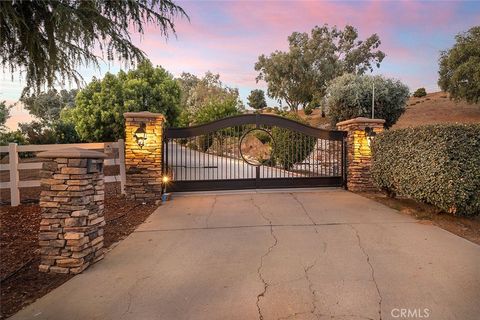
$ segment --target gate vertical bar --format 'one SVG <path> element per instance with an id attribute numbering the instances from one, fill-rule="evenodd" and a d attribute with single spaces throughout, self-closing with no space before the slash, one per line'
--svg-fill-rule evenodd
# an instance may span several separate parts
<path id="1" fill-rule="evenodd" d="M 347 155 L 347 138 L 345 135 L 342 139 L 342 171 L 343 183 L 343 187 L 346 191 L 347 189 Z"/>
<path id="2" fill-rule="evenodd" d="M 162 175 L 170 175 L 170 173 L 168 167 L 168 151 L 169 153 L 168 143 L 169 139 L 165 136 L 165 130 L 163 130 L 163 142 L 161 147 L 162 171 Z M 163 193 L 164 189 L 163 187 L 161 193 Z"/>

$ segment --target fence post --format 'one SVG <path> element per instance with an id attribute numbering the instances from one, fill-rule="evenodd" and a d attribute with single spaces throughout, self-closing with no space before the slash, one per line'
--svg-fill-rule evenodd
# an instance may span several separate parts
<path id="1" fill-rule="evenodd" d="M 122 194 L 126 194 L 125 189 L 126 180 L 125 161 L 125 144 L 123 139 L 119 139 L 117 142 L 119 155 L 119 164 L 120 172 L 121 188 L 121 192 Z"/>
<path id="2" fill-rule="evenodd" d="M 18 162 L 19 162 L 18 158 L 17 143 L 9 143 L 9 150 L 10 184 L 10 199 L 12 207 L 20 205 L 19 181 Z"/>

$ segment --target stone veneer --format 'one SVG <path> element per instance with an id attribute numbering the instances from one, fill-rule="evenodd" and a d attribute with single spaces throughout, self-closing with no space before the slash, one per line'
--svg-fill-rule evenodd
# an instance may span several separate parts
<path id="1" fill-rule="evenodd" d="M 337 123 L 338 130 L 347 131 L 347 188 L 352 191 L 372 191 L 377 190 L 371 177 L 370 171 L 372 158 L 371 151 L 365 131 L 366 126 L 372 128 L 374 132 L 378 133 L 383 131 L 385 120 L 381 119 L 372 119 L 360 117 Z"/>
<path id="2" fill-rule="evenodd" d="M 126 178 L 125 192 L 128 198 L 144 202 L 161 199 L 162 187 L 162 138 L 165 119 L 162 114 L 146 112 L 130 112 L 124 114 L 125 120 L 125 156 Z M 147 138 L 143 147 L 139 146 L 134 136 L 136 131 L 143 122 L 146 126 Z"/>
<path id="3" fill-rule="evenodd" d="M 43 189 L 40 196 L 41 218 L 39 238 L 40 245 L 41 261 L 39 271 L 43 272 L 76 274 L 81 272 L 91 265 L 104 257 L 104 244 L 103 229 L 105 225 L 104 212 L 104 186 L 103 159 L 107 156 L 99 152 L 77 148 L 66 149 L 39 153 L 38 157 L 51 159 L 43 164 L 41 185 Z"/>

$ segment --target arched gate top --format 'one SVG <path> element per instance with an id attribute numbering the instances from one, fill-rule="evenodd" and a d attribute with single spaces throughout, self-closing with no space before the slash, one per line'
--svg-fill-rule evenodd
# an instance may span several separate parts
<path id="1" fill-rule="evenodd" d="M 263 125 L 270 126 L 275 126 L 289 129 L 322 139 L 335 140 L 341 141 L 346 135 L 346 131 L 328 130 L 317 128 L 289 119 L 275 115 L 255 114 L 244 114 L 225 118 L 208 123 L 200 125 L 182 128 L 166 128 L 164 134 L 164 138 L 186 138 L 188 137 L 204 135 L 214 131 L 230 127 L 251 124 L 253 124 L 259 127 Z"/>

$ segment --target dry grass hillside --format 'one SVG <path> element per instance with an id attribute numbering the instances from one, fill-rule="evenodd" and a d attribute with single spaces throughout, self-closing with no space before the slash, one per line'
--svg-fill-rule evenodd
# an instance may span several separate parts
<path id="1" fill-rule="evenodd" d="M 298 115 L 303 119 L 305 119 L 310 126 L 317 127 L 323 127 L 328 126 L 330 122 L 328 117 L 322 117 L 320 109 L 314 109 L 312 113 L 309 115 L 305 115 L 304 110 L 302 110 L 302 109 L 298 111 Z M 276 114 L 272 111 L 273 112 L 266 111 L 261 112 L 264 114 L 271 114 L 275 115 Z"/>
<path id="2" fill-rule="evenodd" d="M 328 117 L 322 117 L 320 109 L 314 109 L 312 113 L 309 115 L 305 115 L 304 110 L 300 110 L 298 111 L 298 115 L 306 120 L 311 126 L 318 127 L 324 127 L 329 125 L 330 121 Z"/>
<path id="3" fill-rule="evenodd" d="M 435 92 L 421 98 L 410 97 L 407 106 L 407 110 L 400 118 L 393 128 L 399 128 L 412 127 L 429 124 L 450 123 L 480 123 L 480 104 L 469 104 L 464 101 L 458 102 L 449 99 L 448 93 L 443 92 Z M 323 127 L 329 124 L 329 119 L 326 117 L 322 118 L 320 109 L 315 109 L 311 115 L 306 116 L 302 109 L 298 113 L 301 117 L 307 120 L 309 124 L 315 127 Z"/>
<path id="4" fill-rule="evenodd" d="M 469 104 L 463 101 L 457 102 L 450 100 L 447 93 L 443 92 L 438 92 L 434 93 L 431 93 L 424 97 L 420 98 L 411 97 L 408 103 L 406 112 L 400 117 L 399 121 L 395 124 L 393 128 L 413 127 L 427 124 L 450 123 L 480 123 L 480 104 Z"/>

